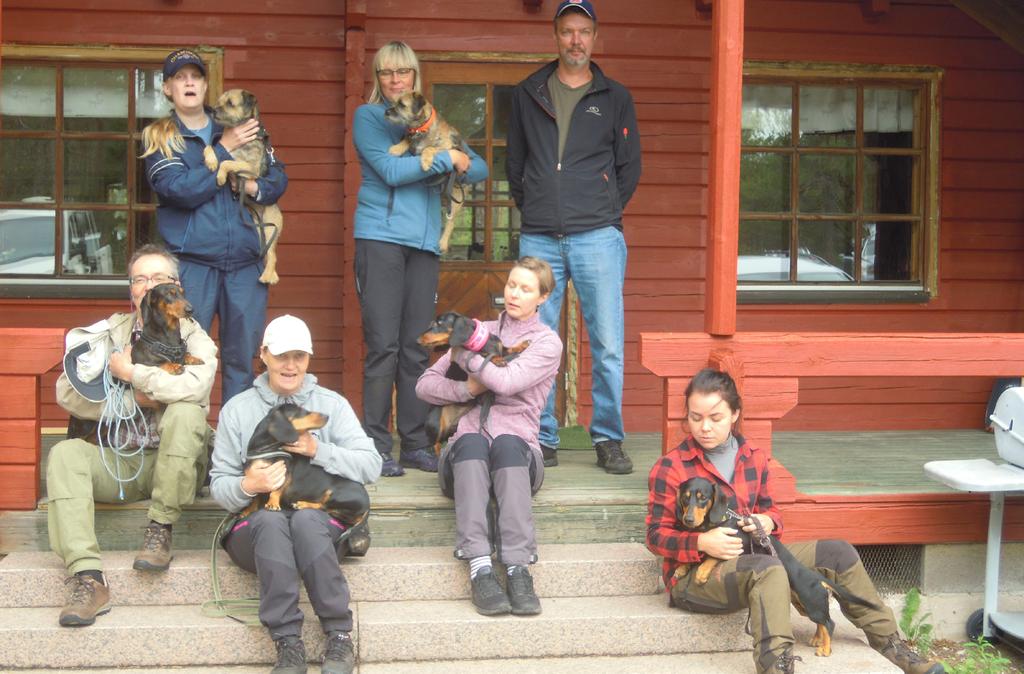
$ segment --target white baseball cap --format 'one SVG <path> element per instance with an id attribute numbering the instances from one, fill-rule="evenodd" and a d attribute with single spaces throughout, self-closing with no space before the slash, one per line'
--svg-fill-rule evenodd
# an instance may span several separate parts
<path id="1" fill-rule="evenodd" d="M 262 345 L 266 347 L 272 355 L 277 356 L 290 351 L 302 351 L 312 355 L 313 353 L 311 334 L 305 322 L 294 316 L 285 314 L 271 321 L 267 326 L 265 331 Z"/>
<path id="2" fill-rule="evenodd" d="M 106 367 L 113 345 L 110 339 L 110 325 L 105 319 L 89 326 L 70 330 L 66 336 L 66 350 L 63 362 L 66 375 L 73 388 L 88 401 L 101 402 L 106 399 L 103 372 Z"/>

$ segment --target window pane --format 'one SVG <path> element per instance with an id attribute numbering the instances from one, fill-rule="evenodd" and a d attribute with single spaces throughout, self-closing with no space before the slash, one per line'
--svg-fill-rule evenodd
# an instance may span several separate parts
<path id="1" fill-rule="evenodd" d="M 799 116 L 800 136 L 799 145 L 804 146 L 831 147 L 853 147 L 856 140 L 856 89 L 849 87 L 814 87 L 806 86 L 800 88 L 800 112 Z"/>
<path id="2" fill-rule="evenodd" d="M 132 141 L 132 155 L 136 165 L 135 172 L 136 180 L 135 199 L 136 203 L 148 203 L 157 204 L 157 197 L 151 187 L 146 175 L 145 159 L 139 158 L 143 151 L 143 146 L 141 141 Z"/>
<path id="3" fill-rule="evenodd" d="M 66 201 L 98 203 L 126 203 L 122 199 L 126 182 L 126 162 L 127 142 L 120 140 L 110 141 L 88 140 L 66 140 L 65 144 L 64 163 L 64 197 Z"/>
<path id="4" fill-rule="evenodd" d="M 166 245 L 157 228 L 156 221 L 156 213 L 153 211 L 136 211 L 134 215 L 135 216 L 134 237 L 134 243 L 135 249 L 146 244 L 151 244 Z"/>
<path id="5" fill-rule="evenodd" d="M 492 194 L 492 199 L 497 200 L 507 200 L 511 198 L 505 164 L 507 155 L 507 151 L 505 147 L 493 146 L 493 160 L 490 175 Z"/>
<path id="6" fill-rule="evenodd" d="M 790 223 L 786 221 L 740 220 L 739 249 L 737 276 L 739 281 L 788 281 L 790 264 Z"/>
<path id="7" fill-rule="evenodd" d="M 854 223 L 850 221 L 799 221 L 798 239 L 797 282 L 852 282 L 854 261 Z"/>
<path id="8" fill-rule="evenodd" d="M 0 209 L 0 274 L 41 274 L 52 275 L 54 271 L 55 231 L 55 210 Z"/>
<path id="9" fill-rule="evenodd" d="M 751 84 L 743 86 L 742 97 L 742 145 L 778 146 L 790 145 L 792 137 L 792 87 L 786 86 L 762 85 Z"/>
<path id="10" fill-rule="evenodd" d="M 167 115 L 171 105 L 162 93 L 162 69 L 148 69 L 140 68 L 135 71 L 136 129 L 140 131 L 150 123 Z"/>
<path id="11" fill-rule="evenodd" d="M 485 209 L 481 207 L 464 207 L 456 218 L 456 225 L 449 242 L 449 251 L 442 256 L 442 261 L 463 260 L 483 260 L 484 254 Z"/>
<path id="12" fill-rule="evenodd" d="M 748 212 L 790 212 L 791 158 L 789 154 L 758 152 L 744 152 L 741 156 L 741 183 L 740 210 Z"/>
<path id="13" fill-rule="evenodd" d="M 459 130 L 465 139 L 485 138 L 486 90 L 486 85 L 468 85 L 438 84 L 433 87 L 433 101 L 440 115 Z"/>
<path id="14" fill-rule="evenodd" d="M 51 67 L 27 66 L 17 66 L 4 63 L 2 67 L 2 79 L 0 79 L 0 122 L 4 130 L 54 130 L 56 114 L 56 70 Z"/>
<path id="15" fill-rule="evenodd" d="M 912 201 L 915 159 L 908 156 L 868 156 L 864 157 L 863 200 L 863 209 L 865 213 L 910 214 L 915 209 Z"/>
<path id="16" fill-rule="evenodd" d="M 64 129 L 71 131 L 127 131 L 128 102 L 127 70 L 84 69 L 64 68 Z"/>
<path id="17" fill-rule="evenodd" d="M 866 89 L 864 91 L 864 144 L 869 147 L 909 148 L 914 146 L 914 126 L 917 92 L 913 90 L 897 89 Z"/>
<path id="18" fill-rule="evenodd" d="M 518 259 L 519 255 L 520 221 L 520 212 L 514 207 L 505 206 L 492 208 L 492 248 L 494 260 L 499 261 L 509 261 Z"/>
<path id="19" fill-rule="evenodd" d="M 43 198 L 51 200 L 55 197 L 55 151 L 54 140 L 5 137 L 0 139 L 0 201 L 18 201 Z"/>
<path id="20" fill-rule="evenodd" d="M 880 281 L 919 280 L 913 263 L 914 238 L 914 224 L 910 222 L 887 222 L 865 223 L 862 229 L 861 266 L 862 281 Z"/>
<path id="21" fill-rule="evenodd" d="M 487 185 L 486 180 L 483 180 L 466 186 L 470 189 L 468 198 L 476 200 L 482 200 L 486 198 L 486 189 Z M 469 146 L 475 152 L 486 162 L 486 145 L 482 143 L 473 143 Z"/>
<path id="22" fill-rule="evenodd" d="M 63 273 L 71 275 L 121 275 L 127 273 L 127 211 L 65 211 L 64 216 L 64 248 L 62 258 Z"/>
<path id="23" fill-rule="evenodd" d="M 512 93 L 514 89 L 514 85 L 494 85 L 493 89 L 492 112 L 493 116 L 492 125 L 492 134 L 495 139 L 505 139 L 507 136 L 507 127 L 511 109 Z"/>
<path id="24" fill-rule="evenodd" d="M 849 155 L 801 154 L 799 168 L 799 211 L 806 213 L 852 213 L 854 209 L 855 169 L 855 156 Z"/>

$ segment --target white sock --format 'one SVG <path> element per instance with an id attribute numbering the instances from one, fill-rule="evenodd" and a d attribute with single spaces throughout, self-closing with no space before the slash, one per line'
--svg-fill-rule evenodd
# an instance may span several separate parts
<path id="1" fill-rule="evenodd" d="M 488 556 L 479 556 L 481 557 L 476 557 L 469 560 L 470 570 L 470 576 L 472 580 L 480 573 L 490 571 L 492 566 L 491 558 Z"/>

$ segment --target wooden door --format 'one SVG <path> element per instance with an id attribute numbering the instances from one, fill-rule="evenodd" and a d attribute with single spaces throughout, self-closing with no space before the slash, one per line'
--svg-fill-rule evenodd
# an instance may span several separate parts
<path id="1" fill-rule="evenodd" d="M 438 312 L 455 311 L 481 319 L 495 319 L 502 309 L 504 284 L 509 270 L 519 255 L 520 215 L 512 200 L 505 171 L 508 118 L 513 87 L 540 66 L 544 58 L 515 63 L 472 60 L 470 55 L 459 61 L 451 54 L 421 54 L 422 90 L 443 117 L 460 131 L 472 149 L 488 163 L 489 177 L 471 188 L 458 218 L 448 253 L 443 255 L 438 290 Z M 559 410 L 563 409 L 565 385 L 559 385 Z M 565 344 L 565 329 L 561 333 Z"/>

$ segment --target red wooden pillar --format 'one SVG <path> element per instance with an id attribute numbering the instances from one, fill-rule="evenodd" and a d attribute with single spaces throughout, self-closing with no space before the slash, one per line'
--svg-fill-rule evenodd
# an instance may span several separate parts
<path id="1" fill-rule="evenodd" d="M 718 336 L 728 336 L 736 333 L 736 288 L 737 266 L 743 50 L 744 0 L 714 0 L 712 8 L 712 40 L 710 129 L 711 145 L 708 186 L 708 226 L 705 325 L 706 332 Z"/>
<path id="2" fill-rule="evenodd" d="M 39 497 L 41 441 L 39 379 L 61 361 L 64 349 L 64 330 L 49 328 L 1 328 L 0 333 L 0 509 L 35 509 Z"/>

